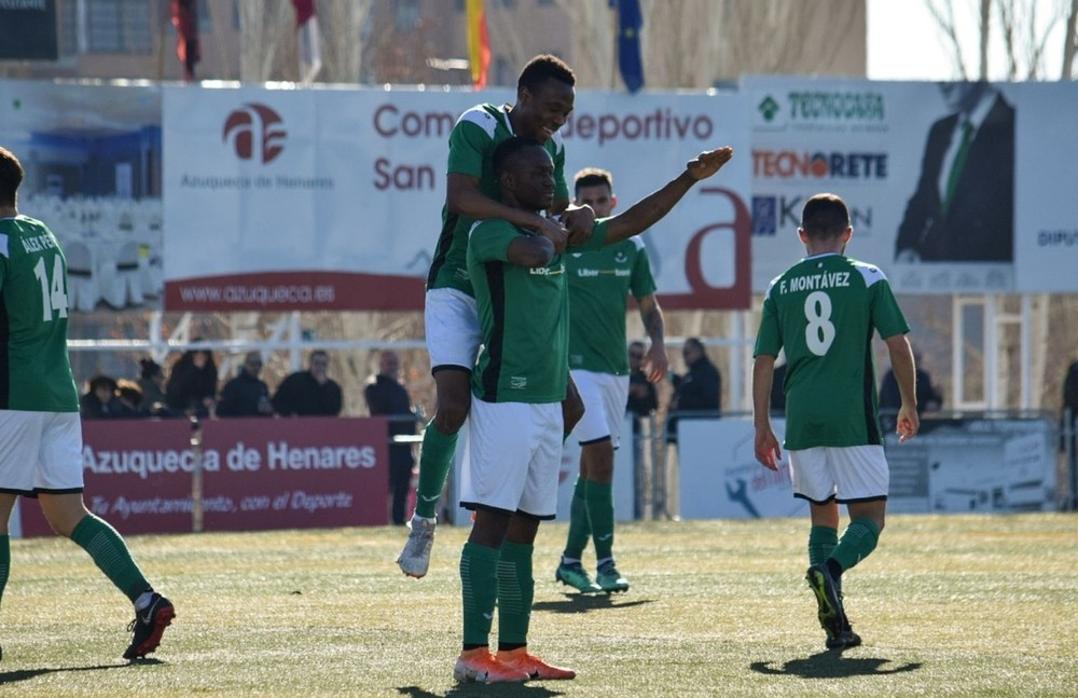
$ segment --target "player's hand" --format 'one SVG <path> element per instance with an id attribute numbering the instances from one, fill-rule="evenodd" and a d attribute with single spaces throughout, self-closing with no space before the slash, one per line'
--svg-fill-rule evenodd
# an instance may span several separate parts
<path id="1" fill-rule="evenodd" d="M 661 344 L 652 344 L 645 355 L 642 367 L 649 381 L 653 383 L 660 383 L 667 373 L 669 362 L 664 346 Z"/>
<path id="2" fill-rule="evenodd" d="M 781 459 L 781 451 L 779 443 L 773 431 L 770 427 L 762 428 L 756 427 L 754 446 L 756 459 L 764 466 L 771 470 L 778 471 L 778 465 Z"/>
<path id="3" fill-rule="evenodd" d="M 704 152 L 686 164 L 686 172 L 697 181 L 709 178 L 719 171 L 725 164 L 731 160 L 734 152 L 732 147 L 728 146 Z"/>
<path id="4" fill-rule="evenodd" d="M 915 406 L 903 405 L 900 409 L 898 414 L 896 431 L 900 439 L 901 444 L 916 436 L 919 430 L 919 417 Z"/>
<path id="5" fill-rule="evenodd" d="M 561 221 L 568 231 L 568 238 L 567 245 L 571 247 L 579 245 L 585 242 L 592 232 L 596 218 L 594 210 L 588 205 L 577 207 L 570 206 L 562 215 Z"/>
<path id="6" fill-rule="evenodd" d="M 542 217 L 539 217 L 536 232 L 540 235 L 550 240 L 553 244 L 557 253 L 563 253 L 566 248 L 568 240 L 568 231 L 562 224 L 555 220 Z"/>

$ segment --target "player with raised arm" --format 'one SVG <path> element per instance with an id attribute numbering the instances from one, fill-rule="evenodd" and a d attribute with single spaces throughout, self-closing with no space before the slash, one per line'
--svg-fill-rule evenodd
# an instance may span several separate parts
<path id="1" fill-rule="evenodd" d="M 775 359 L 783 348 L 788 361 L 784 384 L 786 417 L 785 446 L 789 454 L 794 496 L 810 501 L 811 525 L 808 544 L 810 566 L 805 576 L 817 600 L 819 618 L 829 650 L 860 645 L 861 639 L 853 630 L 844 611 L 841 576 L 875 549 L 884 523 L 889 476 L 879 425 L 871 340 L 877 331 L 886 344 L 902 396 L 896 429 L 902 442 L 915 436 L 920 426 L 916 408 L 914 357 L 906 334 L 910 331 L 884 274 L 877 267 L 843 256 L 853 233 L 846 204 L 834 194 L 816 194 L 805 203 L 799 235 L 808 255 L 770 283 L 765 299 L 755 350 L 753 385 L 756 458 L 766 467 L 776 471 L 782 453 L 770 423 L 769 406 Z M 837 535 L 840 503 L 846 504 L 851 521 L 840 541 Z"/>
<path id="2" fill-rule="evenodd" d="M 574 490 L 567 543 L 554 577 L 583 593 L 628 591 L 629 583 L 616 568 L 613 552 L 614 536 L 614 511 L 612 489 L 614 458 L 628 401 L 629 371 L 626 348 L 626 313 L 629 294 L 636 299 L 643 324 L 651 341 L 644 364 L 649 380 L 659 382 L 666 374 L 668 362 L 665 350 L 663 313 L 655 296 L 656 287 L 645 246 L 638 236 L 597 251 L 572 253 L 565 256 L 570 302 L 569 364 L 571 372 L 586 409 L 572 436 L 581 444 L 580 471 Z M 609 218 L 617 203 L 610 171 L 588 167 L 574 177 L 575 203 L 590 206 L 599 218 Z M 596 580 L 592 582 L 580 560 L 590 538 L 594 542 L 597 565 Z"/>
<path id="3" fill-rule="evenodd" d="M 477 219 L 499 218 L 549 238 L 553 243 L 563 246 L 568 235 L 582 237 L 593 225 L 594 213 L 586 207 L 567 210 L 569 198 L 564 176 L 565 149 L 557 132 L 573 110 L 575 77 L 566 64 L 552 55 L 534 57 L 519 75 L 516 105 L 479 104 L 463 113 L 450 134 L 446 201 L 442 228 L 428 276 L 425 309 L 426 340 L 436 387 L 437 412 L 424 431 L 420 457 L 416 510 L 409 524 L 411 532 L 397 561 L 403 573 L 419 579 L 427 573 L 436 522 L 436 511 L 456 447 L 458 433 L 468 415 L 470 403 L 469 381 L 481 340 L 474 295 L 466 264 L 467 233 Z M 527 211 L 500 204 L 498 186 L 491 164 L 496 145 L 514 136 L 528 137 L 542 143 L 555 164 L 556 193 L 546 212 L 554 215 L 565 211 L 562 224 L 544 216 L 541 211 Z M 566 422 L 575 424 L 583 409 L 574 390 L 566 406 Z"/>
<path id="4" fill-rule="evenodd" d="M 549 665 L 528 652 L 528 635 L 534 587 L 532 568 L 533 546 L 540 521 L 555 517 L 564 425 L 560 404 L 568 385 L 569 301 L 562 245 L 504 218 L 478 221 L 470 232 L 466 261 L 475 292 L 484 347 L 471 378 L 472 398 L 460 505 L 476 511 L 476 519 L 460 558 L 463 616 L 463 648 L 453 671 L 458 681 L 494 682 L 575 678 L 575 672 Z M 732 149 L 724 148 L 700 154 L 679 177 L 616 217 L 598 220 L 578 249 L 584 250 L 617 243 L 650 227 L 670 211 L 698 180 L 712 176 L 732 157 Z M 555 165 L 548 151 L 537 141 L 514 137 L 498 145 L 492 160 L 505 205 L 534 214 L 549 207 L 556 191 Z M 489 653 L 489 637 L 496 605 L 499 616 L 497 657 Z"/>
<path id="5" fill-rule="evenodd" d="M 17 496 L 36 497 L 51 527 L 86 550 L 101 570 L 134 603 L 133 639 L 123 655 L 126 660 L 142 657 L 156 649 L 164 631 L 176 615 L 172 603 L 154 591 L 134 561 L 123 539 L 109 524 L 87 511 L 83 502 L 83 448 L 78 395 L 67 354 L 67 272 L 65 256 L 54 234 L 41 222 L 17 212 L 17 190 L 23 178 L 22 166 L 12 152 L 0 147 L 0 532 L 0 597 L 8 579 L 10 551 L 7 525 Z"/>

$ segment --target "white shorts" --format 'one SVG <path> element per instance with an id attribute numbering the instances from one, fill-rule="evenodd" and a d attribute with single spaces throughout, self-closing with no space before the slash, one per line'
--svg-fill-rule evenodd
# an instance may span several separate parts
<path id="1" fill-rule="evenodd" d="M 841 503 L 849 503 L 887 499 L 889 483 L 889 471 L 883 448 L 877 444 L 851 447 L 821 447 L 789 451 L 791 477 L 795 496 L 819 504 L 835 499 Z"/>
<path id="2" fill-rule="evenodd" d="M 467 509 L 489 508 L 509 512 L 519 512 L 541 519 L 552 519 L 556 516 L 558 483 L 562 451 L 563 429 L 562 407 L 560 403 L 535 404 L 514 402 L 492 403 L 473 397 L 468 422 L 468 436 L 464 449 L 464 465 L 461 481 L 461 506 Z"/>
<path id="3" fill-rule="evenodd" d="M 475 299 L 460 290 L 449 288 L 437 288 L 427 292 L 425 298 L 424 318 L 426 341 L 432 372 L 448 367 L 460 367 L 469 371 L 473 370 L 481 340 L 481 332 Z"/>
<path id="4" fill-rule="evenodd" d="M 33 496 L 39 493 L 55 494 L 83 492 L 82 432 L 80 415 L 76 412 L 47 412 L 0 410 L 0 492 Z"/>
<path id="5" fill-rule="evenodd" d="M 621 428 L 626 410 L 630 377 L 582 370 L 572 370 L 571 375 L 585 407 L 585 413 L 574 429 L 572 436 L 582 445 L 599 442 L 610 438 L 614 448 L 618 448 Z"/>

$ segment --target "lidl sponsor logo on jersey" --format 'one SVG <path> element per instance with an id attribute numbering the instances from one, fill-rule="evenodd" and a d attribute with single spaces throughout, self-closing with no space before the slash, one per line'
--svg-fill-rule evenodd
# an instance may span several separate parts
<path id="1" fill-rule="evenodd" d="M 794 231 L 800 225 L 800 214 L 807 197 L 798 195 L 790 196 L 781 196 L 761 195 L 752 197 L 752 235 L 757 236 L 774 236 L 780 230 Z M 873 224 L 874 213 L 872 206 L 849 206 L 852 228 L 870 231 Z"/>
<path id="2" fill-rule="evenodd" d="M 231 144 L 237 156 L 244 160 L 254 160 L 263 164 L 268 164 L 278 157 L 284 150 L 284 143 L 287 133 L 283 127 L 283 119 L 275 110 L 264 104 L 251 102 L 230 113 L 225 120 L 223 132 L 223 141 Z"/>
<path id="3" fill-rule="evenodd" d="M 556 267 L 538 267 L 529 269 L 529 275 L 550 276 L 555 276 L 563 274 L 565 270 L 564 263 Z"/>
<path id="4" fill-rule="evenodd" d="M 753 150 L 753 165 L 754 177 L 783 179 L 800 178 L 860 179 L 877 180 L 885 179 L 888 175 L 888 155 L 884 153 L 840 152 L 801 152 L 790 150 Z"/>

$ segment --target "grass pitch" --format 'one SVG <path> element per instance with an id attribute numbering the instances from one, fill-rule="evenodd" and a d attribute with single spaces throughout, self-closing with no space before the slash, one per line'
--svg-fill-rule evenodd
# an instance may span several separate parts
<path id="1" fill-rule="evenodd" d="M 132 537 L 129 542 L 148 577 L 175 602 L 179 615 L 154 659 L 130 665 L 121 660 L 130 606 L 74 544 L 57 538 L 12 542 L 12 573 L 0 615 L 0 694 L 115 696 L 265 695 L 506 696 L 887 695 L 1075 695 L 1078 691 L 1078 516 L 1060 514 L 1013 516 L 893 516 L 873 557 L 845 577 L 848 611 L 866 644 L 840 656 L 824 652 L 812 596 L 803 581 L 807 522 L 791 520 L 633 524 L 618 528 L 619 565 L 634 585 L 629 594 L 589 599 L 568 596 L 551 580 L 566 527 L 543 524 L 536 550 L 536 603 L 532 621 L 532 647 L 539 655 L 578 670 L 578 680 L 517 686 L 457 688 L 450 675 L 459 644 L 459 587 L 456 566 L 465 531 L 446 526 L 439 530 L 431 573 L 422 581 L 405 579 L 392 562 L 405 534 L 399 529 L 361 529 Z"/>

